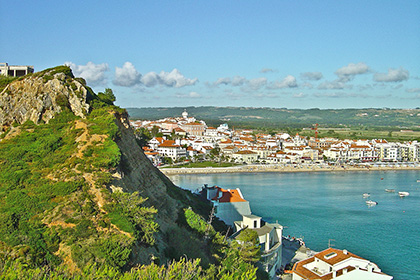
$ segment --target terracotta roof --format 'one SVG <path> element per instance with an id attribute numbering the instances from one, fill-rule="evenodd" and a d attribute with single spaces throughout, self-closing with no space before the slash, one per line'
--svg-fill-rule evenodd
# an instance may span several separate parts
<path id="1" fill-rule="evenodd" d="M 346 259 L 351 258 L 355 258 L 364 259 L 360 257 L 347 251 L 346 250 L 346 254 L 342 250 L 331 248 L 329 248 L 317 254 L 312 257 L 305 260 L 300 261 L 295 264 L 293 268 L 293 272 L 304 278 L 309 280 L 314 279 L 327 280 L 332 279 L 332 272 L 323 275 L 319 275 L 303 266 L 315 261 L 316 258 L 331 265 L 334 265 Z M 349 266 L 344 268 L 337 271 L 337 277 L 343 273 L 343 269 L 345 269 L 349 272 L 356 268 Z M 336 254 L 335 256 L 328 258 L 325 257 L 330 254 Z"/>
<path id="2" fill-rule="evenodd" d="M 216 200 L 216 201 L 224 203 L 229 202 L 246 202 L 246 200 L 242 197 L 240 192 L 236 189 L 237 190 L 227 190 L 217 187 L 218 188 L 218 192 L 217 195 L 211 200 Z M 219 199 L 220 193 L 222 193 L 220 198 Z"/>
<path id="3" fill-rule="evenodd" d="M 247 150 L 241 150 L 243 151 L 239 151 L 234 154 L 257 154 L 255 152 Z"/>
<path id="4" fill-rule="evenodd" d="M 185 123 L 187 124 L 182 124 L 185 126 L 205 126 L 201 123 Z"/>
<path id="5" fill-rule="evenodd" d="M 175 141 L 173 140 L 165 140 L 163 143 L 158 146 L 159 147 L 180 147 L 179 145 L 175 145 Z"/>

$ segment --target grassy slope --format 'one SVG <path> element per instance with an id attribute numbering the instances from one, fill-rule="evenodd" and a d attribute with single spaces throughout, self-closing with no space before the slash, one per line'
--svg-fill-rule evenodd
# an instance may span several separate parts
<path id="1" fill-rule="evenodd" d="M 0 142 L 0 229 L 0 270 L 6 278 L 14 279 L 27 277 L 61 279 L 98 276 L 115 278 L 136 277 L 141 278 L 142 273 L 153 275 L 158 278 L 165 274 L 170 278 L 180 274 L 179 279 L 190 279 L 189 273 L 194 273 L 196 278 L 208 277 L 213 280 L 216 275 L 226 275 L 233 273 L 248 275 L 252 279 L 256 276 L 253 266 L 242 262 L 232 255 L 222 254 L 227 247 L 220 235 L 211 227 L 204 234 L 205 220 L 195 212 L 207 216 L 210 210 L 208 205 L 200 201 L 191 194 L 176 187 L 161 173 L 155 170 L 143 170 L 154 174 L 166 187 L 167 195 L 176 202 L 177 209 L 165 209 L 176 212 L 176 222 L 164 232 L 157 223 L 156 202 L 140 196 L 137 191 L 144 193 L 140 184 L 135 192 L 110 192 L 109 184 L 115 181 L 111 174 L 128 167 L 119 143 L 123 133 L 116 118 L 123 113 L 119 108 L 107 105 L 94 97 L 95 108 L 84 120 L 65 110 L 47 124 L 35 125 L 29 122 L 9 130 Z M 160 253 L 168 259 L 186 256 L 190 258 L 200 257 L 207 268 L 211 262 L 222 262 L 231 257 L 236 266 L 210 266 L 207 272 L 196 261 L 175 263 L 167 268 L 160 266 L 144 266 L 139 270 L 132 270 L 126 275 L 123 271 L 138 263 L 149 263 L 151 259 L 133 259 L 141 251 L 148 248 L 159 248 L 158 242 L 168 243 L 160 247 L 167 249 Z M 190 207 L 195 210 L 184 211 Z"/>

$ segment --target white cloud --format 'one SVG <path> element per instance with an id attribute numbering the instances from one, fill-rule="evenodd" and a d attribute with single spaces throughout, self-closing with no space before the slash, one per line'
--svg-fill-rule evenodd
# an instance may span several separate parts
<path id="1" fill-rule="evenodd" d="M 300 86 L 305 88 L 312 89 L 314 87 L 313 84 L 307 82 L 305 83 L 304 83 Z"/>
<path id="2" fill-rule="evenodd" d="M 243 77 L 239 76 L 234 76 L 233 78 L 225 77 L 224 77 L 217 79 L 217 81 L 213 83 L 214 86 L 223 85 L 241 86 L 245 84 L 247 81 L 247 79 Z"/>
<path id="3" fill-rule="evenodd" d="M 269 68 L 264 68 L 260 70 L 260 73 L 268 73 L 273 72 L 271 73 L 278 72 L 276 70 Z"/>
<path id="4" fill-rule="evenodd" d="M 156 72 L 149 72 L 143 75 L 137 71 L 132 63 L 126 61 L 122 68 L 116 67 L 114 83 L 115 84 L 120 86 L 131 87 L 138 85 L 143 85 L 147 87 L 152 87 L 161 85 L 165 86 L 170 87 L 180 88 L 185 86 L 194 85 L 198 80 L 197 78 L 193 79 L 189 79 L 182 75 L 178 69 L 174 69 L 170 72 L 161 71 L 158 75 Z"/>
<path id="5" fill-rule="evenodd" d="M 409 77 L 409 72 L 403 68 L 401 66 L 399 69 L 395 69 L 391 68 L 388 69 L 388 73 L 375 73 L 374 78 L 375 81 L 380 82 L 401 82 L 408 79 Z"/>
<path id="6" fill-rule="evenodd" d="M 259 89 L 267 84 L 267 79 L 263 77 L 259 78 L 257 78 L 249 80 L 247 84 L 252 90 L 259 90 Z"/>
<path id="7" fill-rule="evenodd" d="M 241 86 L 245 83 L 247 82 L 246 78 L 240 76 L 236 76 L 232 78 L 231 84 L 234 86 Z"/>
<path id="8" fill-rule="evenodd" d="M 296 79 L 294 76 L 290 75 L 287 75 L 281 82 L 277 81 L 276 81 L 272 83 L 268 86 L 269 89 L 273 89 L 290 88 L 297 87 L 297 84 Z"/>
<path id="9" fill-rule="evenodd" d="M 131 87 L 140 84 L 142 75 L 135 69 L 134 65 L 130 62 L 125 62 L 122 68 L 118 67 L 116 67 L 115 74 L 115 78 L 113 82 L 116 85 L 127 87 Z"/>
<path id="10" fill-rule="evenodd" d="M 339 89 L 352 88 L 352 86 L 347 84 L 339 79 L 338 80 L 332 81 L 333 82 L 328 81 L 321 83 L 318 87 L 318 89 Z"/>
<path id="11" fill-rule="evenodd" d="M 405 92 L 410 93 L 420 93 L 420 88 L 410 88 L 405 90 L 407 91 Z"/>
<path id="12" fill-rule="evenodd" d="M 189 95 L 189 97 L 194 98 L 199 98 L 202 96 L 196 92 L 190 92 Z"/>
<path id="13" fill-rule="evenodd" d="M 196 92 L 191 92 L 187 94 L 185 93 L 177 93 L 174 95 L 178 98 L 188 99 L 189 98 L 193 98 L 198 99 L 196 98 L 201 98 L 201 95 Z"/>
<path id="14" fill-rule="evenodd" d="M 302 92 L 298 93 L 293 94 L 293 98 L 303 98 L 307 96 L 307 95 Z"/>
<path id="15" fill-rule="evenodd" d="M 214 84 L 215 86 L 216 84 L 216 86 L 221 84 L 225 85 L 229 85 L 231 83 L 231 79 L 227 77 L 223 78 L 219 78 Z"/>
<path id="16" fill-rule="evenodd" d="M 197 78 L 193 79 L 189 79 L 184 76 L 180 73 L 178 69 L 174 69 L 170 72 L 161 71 L 159 75 L 159 79 L 161 83 L 169 87 L 174 87 L 178 88 L 191 85 L 194 85 L 198 80 Z"/>
<path id="17" fill-rule="evenodd" d="M 160 83 L 160 79 L 158 74 L 154 72 L 150 72 L 146 74 L 141 78 L 141 82 L 147 87 L 152 87 L 159 84 Z"/>
<path id="18" fill-rule="evenodd" d="M 369 71 L 369 67 L 364 63 L 360 62 L 356 64 L 352 63 L 350 63 L 346 66 L 340 68 L 334 73 L 341 78 L 345 78 L 346 77 L 351 79 L 352 78 L 356 75 L 358 75 L 366 73 Z"/>
<path id="19" fill-rule="evenodd" d="M 306 72 L 301 74 L 302 78 L 306 80 L 311 80 L 315 81 L 319 80 L 323 78 L 323 74 L 320 72 Z"/>
<path id="20" fill-rule="evenodd" d="M 94 86 L 101 85 L 106 83 L 106 78 L 105 74 L 109 69 L 108 64 L 104 63 L 100 64 L 96 64 L 92 62 L 89 62 L 85 65 L 77 65 L 71 62 L 65 62 L 64 64 L 68 66 L 72 69 L 73 73 L 76 77 L 81 77 L 85 79 L 87 81 L 88 85 Z"/>

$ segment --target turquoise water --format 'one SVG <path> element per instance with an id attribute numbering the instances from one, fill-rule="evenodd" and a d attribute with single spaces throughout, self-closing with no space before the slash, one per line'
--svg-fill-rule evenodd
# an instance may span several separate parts
<path id="1" fill-rule="evenodd" d="M 261 216 L 268 222 L 277 221 L 285 227 L 284 235 L 303 237 L 307 246 L 317 252 L 327 248 L 329 240 L 334 247 L 347 250 L 376 263 L 384 273 L 394 276 L 394 280 L 407 280 L 420 279 L 420 183 L 415 181 L 420 178 L 420 171 L 399 171 L 381 172 L 351 172 L 263 173 L 176 175 L 169 178 L 180 187 L 193 190 L 205 184 L 216 185 L 225 188 L 240 188 L 244 196 L 250 202 L 252 213 Z M 378 202 L 377 206 L 367 207 L 362 193 L 370 193 L 370 199 Z M 398 197 L 397 191 L 409 191 L 411 196 L 404 198 Z M 386 193 L 385 188 L 394 188 L 397 193 Z"/>

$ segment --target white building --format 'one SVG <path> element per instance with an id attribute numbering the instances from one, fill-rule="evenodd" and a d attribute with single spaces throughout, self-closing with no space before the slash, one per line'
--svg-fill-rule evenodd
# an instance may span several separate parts
<path id="1" fill-rule="evenodd" d="M 251 215 L 251 211 L 250 206 L 248 201 L 244 199 L 240 189 L 231 190 L 229 189 L 226 190 L 216 186 L 210 187 L 205 186 L 201 192 L 201 193 L 206 199 L 211 201 L 215 209 L 215 216 L 222 220 L 229 226 L 234 227 L 234 222 L 242 219 L 242 215 Z"/>
<path id="2" fill-rule="evenodd" d="M 8 65 L 8 63 L 0 63 L 0 75 L 7 76 L 18 77 L 26 75 L 30 73 L 34 73 L 34 66 L 20 65 Z"/>
<path id="3" fill-rule="evenodd" d="M 171 160 L 176 160 L 182 157 L 186 157 L 187 153 L 186 149 L 179 145 L 174 142 L 176 141 L 171 140 L 167 140 L 158 146 L 157 150 L 160 156 L 165 157 L 169 157 L 173 159 Z"/>
<path id="4" fill-rule="evenodd" d="M 386 274 L 382 273 L 380 268 L 375 264 L 369 261 L 349 252 L 346 250 L 342 250 L 331 248 L 329 248 L 319 253 L 318 253 L 311 257 L 296 263 L 293 268 L 293 280 L 315 279 L 320 280 L 328 279 L 347 280 L 390 280 L 394 278 Z"/>

